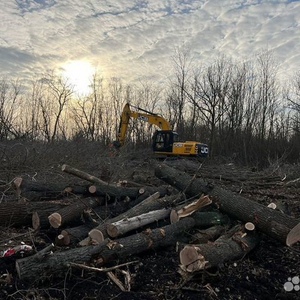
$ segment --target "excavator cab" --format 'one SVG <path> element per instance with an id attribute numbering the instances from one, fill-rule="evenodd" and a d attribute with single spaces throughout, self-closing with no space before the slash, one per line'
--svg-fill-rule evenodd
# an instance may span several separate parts
<path id="1" fill-rule="evenodd" d="M 179 137 L 177 133 L 171 130 L 156 130 L 153 136 L 153 140 L 152 149 L 156 155 L 169 156 L 192 156 L 197 157 L 204 158 L 208 157 L 208 145 L 201 143 L 193 141 L 180 142 Z"/>
<path id="2" fill-rule="evenodd" d="M 152 147 L 154 152 L 170 152 L 170 154 L 173 150 L 173 144 L 174 142 L 178 142 L 179 138 L 177 133 L 172 131 L 173 130 L 158 130 L 154 133 L 153 138 L 153 142 Z"/>

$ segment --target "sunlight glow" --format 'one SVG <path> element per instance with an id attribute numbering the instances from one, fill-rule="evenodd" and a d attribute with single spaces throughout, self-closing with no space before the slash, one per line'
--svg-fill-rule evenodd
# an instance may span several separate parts
<path id="1" fill-rule="evenodd" d="M 79 96 L 85 96 L 91 93 L 91 84 L 94 73 L 95 75 L 95 70 L 89 62 L 85 61 L 75 60 L 77 61 L 71 61 L 67 63 L 62 67 L 63 71 L 62 70 L 62 75 L 68 82 L 73 88 L 75 93 Z"/>

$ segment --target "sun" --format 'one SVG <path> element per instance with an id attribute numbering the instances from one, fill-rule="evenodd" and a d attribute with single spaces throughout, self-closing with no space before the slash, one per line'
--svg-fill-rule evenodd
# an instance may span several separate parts
<path id="1" fill-rule="evenodd" d="M 75 60 L 67 63 L 62 67 L 62 75 L 73 88 L 75 93 L 79 96 L 84 96 L 88 95 L 91 91 L 91 85 L 92 79 L 95 73 L 95 71 L 93 67 L 88 61 Z"/>

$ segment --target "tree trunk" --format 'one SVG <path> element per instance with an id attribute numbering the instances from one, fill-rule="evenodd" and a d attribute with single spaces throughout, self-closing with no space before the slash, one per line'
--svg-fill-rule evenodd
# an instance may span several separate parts
<path id="1" fill-rule="evenodd" d="M 171 210 L 169 209 L 160 209 L 162 210 L 157 210 L 146 213 L 133 217 L 129 218 L 125 218 L 121 220 L 107 225 L 107 232 L 110 237 L 115 238 L 124 234 L 130 231 L 141 227 L 154 222 L 165 218 L 169 216 Z"/>
<path id="2" fill-rule="evenodd" d="M 169 192 L 168 188 L 164 186 L 156 187 L 128 187 L 110 184 L 108 186 L 108 184 L 104 186 L 95 185 L 91 185 L 88 189 L 90 194 L 97 196 L 107 196 L 114 198 L 120 199 L 124 199 L 126 197 L 132 199 L 136 199 L 137 197 L 140 201 L 145 199 L 156 192 L 159 192 L 161 197 L 162 197 L 169 194 Z"/>
<path id="3" fill-rule="evenodd" d="M 255 232 L 247 233 L 243 232 L 242 227 L 230 237 L 222 236 L 213 243 L 202 244 L 194 245 L 186 245 L 180 252 L 180 261 L 182 270 L 188 272 L 194 272 L 210 268 L 219 266 L 220 264 L 242 258 L 248 253 L 259 243 L 260 239 L 259 235 Z"/>
<path id="4" fill-rule="evenodd" d="M 99 199 L 95 197 L 93 198 L 89 198 L 79 199 L 74 203 L 53 213 L 48 217 L 50 225 L 54 228 L 58 228 L 70 222 L 80 218 L 84 210 L 95 207 L 99 205 L 103 204 L 103 199 Z"/>
<path id="5" fill-rule="evenodd" d="M 156 176 L 161 179 L 189 195 L 193 196 L 203 194 L 201 193 L 207 194 L 212 197 L 213 202 L 224 212 L 231 216 L 244 222 L 251 222 L 255 225 L 257 229 L 287 245 L 290 246 L 300 240 L 300 220 L 293 218 L 278 211 L 269 208 L 258 203 L 217 186 L 212 186 L 201 179 L 192 177 L 185 173 L 179 171 L 164 164 L 156 166 L 155 172 Z"/>
<path id="6" fill-rule="evenodd" d="M 36 281 L 51 280 L 51 277 L 63 277 L 68 268 L 70 263 L 87 263 L 91 260 L 92 256 L 100 252 L 107 246 L 108 240 L 96 246 L 91 246 L 75 248 L 65 251 L 50 253 L 49 252 L 53 247 L 49 247 L 49 251 L 43 250 L 32 256 L 27 257 L 16 260 L 16 268 L 18 276 L 21 280 L 28 281 Z"/>
<path id="7" fill-rule="evenodd" d="M 5 227 L 16 226 L 16 227 L 21 226 L 32 226 L 32 215 L 34 211 L 53 211 L 65 206 L 66 205 L 61 205 L 56 203 L 48 202 L 40 202 L 20 203 L 16 203 L 11 202 L 7 203 L 0 203 L 0 225 Z"/>
<path id="8" fill-rule="evenodd" d="M 169 191 L 167 187 L 161 187 L 157 188 L 153 187 L 128 187 L 106 182 L 94 176 L 67 165 L 65 163 L 62 167 L 62 171 L 76 176 L 80 178 L 91 182 L 95 184 L 95 185 L 90 186 L 88 190 L 92 194 L 96 196 L 108 196 L 113 198 L 122 199 L 126 197 L 133 199 L 137 198 L 143 194 L 148 192 L 147 196 L 156 192 L 159 191 L 160 195 L 163 196 L 169 194 Z"/>
<path id="9" fill-rule="evenodd" d="M 26 180 L 21 177 L 16 177 L 13 182 L 16 192 L 17 198 L 24 198 L 31 201 L 37 201 L 58 199 L 62 198 L 65 194 L 65 186 L 61 184 L 57 184 L 43 183 L 34 181 Z"/>
<path id="10" fill-rule="evenodd" d="M 92 222 L 89 222 L 76 227 L 66 228 L 63 230 L 61 232 L 57 237 L 56 240 L 56 244 L 60 246 L 67 246 L 71 244 L 74 245 L 78 243 L 88 235 L 89 231 L 90 231 L 95 227 L 98 225 Z"/>

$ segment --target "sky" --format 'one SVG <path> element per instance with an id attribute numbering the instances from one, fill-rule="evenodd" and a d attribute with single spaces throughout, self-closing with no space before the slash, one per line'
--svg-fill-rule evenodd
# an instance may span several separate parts
<path id="1" fill-rule="evenodd" d="M 162 82 L 172 74 L 172 58 L 175 54 L 175 49 L 189 49 L 195 65 L 208 64 L 212 62 L 221 54 L 242 61 L 252 59 L 258 52 L 268 49 L 280 65 L 281 74 L 289 76 L 300 69 L 300 1 L 282 0 L 78 0 L 2 0 L 0 14 L 1 23 L 0 32 L 0 78 L 27 80 L 41 78 L 47 72 L 62 72 L 74 80 L 82 81 L 94 71 L 106 78 L 117 77 L 129 83 L 144 80 Z"/>

